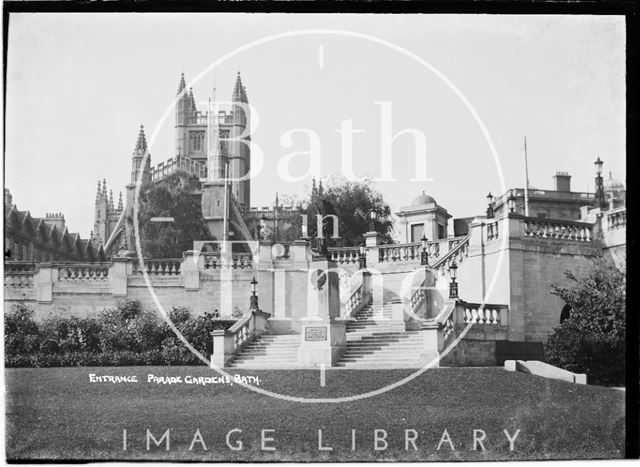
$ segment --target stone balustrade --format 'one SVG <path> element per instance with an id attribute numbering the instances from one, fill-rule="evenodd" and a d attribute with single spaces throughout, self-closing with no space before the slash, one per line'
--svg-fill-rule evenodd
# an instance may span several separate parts
<path id="1" fill-rule="evenodd" d="M 360 284 L 356 290 L 352 293 L 345 304 L 345 315 L 349 317 L 354 317 L 358 312 L 365 304 L 365 291 L 363 285 L 365 284 Z"/>
<path id="2" fill-rule="evenodd" d="M 607 230 L 614 230 L 624 228 L 626 228 L 626 206 L 625 208 L 621 208 L 611 211 L 607 213 Z"/>
<path id="3" fill-rule="evenodd" d="M 482 306 L 479 304 L 475 304 L 460 302 L 463 308 L 459 319 L 462 323 L 466 324 L 470 323 L 484 325 L 507 325 L 508 307 L 505 305 L 496 305 L 486 304 Z"/>
<path id="4" fill-rule="evenodd" d="M 459 265 L 461 263 L 468 257 L 469 251 L 469 242 L 470 236 L 468 235 L 458 240 L 457 240 L 455 245 L 448 253 L 437 260 L 437 261 L 430 266 L 438 275 L 443 276 L 449 273 L 449 268 L 454 262 Z"/>
<path id="5" fill-rule="evenodd" d="M 412 243 L 408 244 L 402 244 L 380 245 L 378 247 L 378 257 L 380 263 L 389 262 L 397 262 L 420 261 L 421 253 L 421 247 L 420 243 Z"/>
<path id="6" fill-rule="evenodd" d="M 267 321 L 270 315 L 260 310 L 252 310 L 227 330 L 216 330 L 211 333 L 213 340 L 213 352 L 211 356 L 211 364 L 219 367 L 223 367 L 238 354 L 257 337 L 264 333 L 267 329 Z"/>
<path id="7" fill-rule="evenodd" d="M 253 256 L 249 253 L 232 253 L 228 264 L 234 269 L 238 269 L 253 268 L 254 265 L 253 260 Z M 204 263 L 203 261 L 204 268 L 208 270 L 213 269 L 221 269 L 224 265 L 224 259 L 220 253 L 203 253 Z M 288 251 L 285 246 L 285 253 L 288 257 Z"/>
<path id="8" fill-rule="evenodd" d="M 161 276 L 177 276 L 181 274 L 181 269 L 182 259 L 144 259 L 144 270 L 148 275 Z M 143 272 L 142 266 L 137 260 L 133 264 L 133 272 L 136 274 L 142 274 Z"/>
<path id="9" fill-rule="evenodd" d="M 71 264 L 57 265 L 58 274 L 56 279 L 60 282 L 75 282 L 82 281 L 105 282 L 109 280 L 109 263 L 94 263 L 80 264 L 75 263 Z"/>
<path id="10" fill-rule="evenodd" d="M 419 310 L 421 306 L 427 297 L 427 288 L 424 280 L 413 292 L 410 297 L 409 302 L 411 308 L 411 312 L 418 317 L 420 315 Z"/>
<path id="11" fill-rule="evenodd" d="M 491 221 L 487 222 L 486 227 L 486 237 L 487 241 L 498 239 L 499 235 L 499 221 L 497 220 L 495 221 Z"/>
<path id="12" fill-rule="evenodd" d="M 591 242 L 593 238 L 593 225 L 585 223 L 544 219 L 530 218 L 523 218 L 524 226 L 524 237 L 535 238 L 556 239 L 583 242 Z"/>
<path id="13" fill-rule="evenodd" d="M 4 279 L 4 287 L 10 289 L 32 289 L 34 286 L 34 279 L 35 273 L 27 272 L 5 272 Z"/>
<path id="14" fill-rule="evenodd" d="M 340 248 L 328 248 L 329 258 L 333 261 L 339 264 L 357 264 L 359 257 L 359 248 L 355 247 L 342 247 Z"/>
<path id="15" fill-rule="evenodd" d="M 37 263 L 27 262 L 5 262 L 4 273 L 4 287 L 10 289 L 32 289 L 34 286 L 34 278 L 38 272 L 39 268 Z"/>

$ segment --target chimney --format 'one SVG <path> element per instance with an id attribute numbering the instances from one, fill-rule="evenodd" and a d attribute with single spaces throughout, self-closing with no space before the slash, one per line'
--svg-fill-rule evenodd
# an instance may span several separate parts
<path id="1" fill-rule="evenodd" d="M 65 227 L 65 222 L 64 215 L 60 213 L 47 213 L 45 217 L 45 223 L 51 226 L 55 226 L 59 231 L 64 231 Z"/>
<path id="2" fill-rule="evenodd" d="M 561 192 L 569 192 L 571 191 L 570 187 L 570 183 L 571 177 L 567 172 L 558 171 L 554 177 L 555 183 L 555 190 Z"/>

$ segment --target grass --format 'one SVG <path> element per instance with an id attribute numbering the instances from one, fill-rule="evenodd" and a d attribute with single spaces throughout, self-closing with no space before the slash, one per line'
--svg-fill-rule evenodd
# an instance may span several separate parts
<path id="1" fill-rule="evenodd" d="M 129 460 L 275 461 L 386 461 L 612 458 L 622 458 L 624 442 L 624 393 L 611 388 L 578 385 L 495 368 L 446 368 L 431 370 L 401 387 L 373 398 L 336 404 L 304 404 L 273 399 L 237 385 L 217 384 L 203 386 L 182 384 L 162 385 L 147 383 L 147 374 L 170 376 L 211 376 L 213 371 L 205 367 L 123 367 L 100 368 L 6 369 L 7 456 L 9 460 L 43 459 L 70 460 Z M 406 370 L 327 370 L 325 387 L 320 386 L 319 371 L 231 371 L 235 373 L 260 377 L 260 388 L 302 397 L 340 397 L 380 388 L 410 373 Z M 89 373 L 113 375 L 137 375 L 139 383 L 89 383 Z M 170 451 L 164 445 L 146 450 L 146 429 L 150 430 L 157 439 L 170 428 Z M 377 428 L 387 431 L 388 449 L 374 450 L 374 432 Z M 269 434 L 277 451 L 261 451 L 261 432 L 264 428 L 276 430 Z M 474 428 L 486 431 L 485 451 L 472 449 Z M 232 435 L 232 441 L 242 439 L 242 451 L 229 450 L 224 436 L 235 427 L 243 431 Z M 416 450 L 405 450 L 405 430 L 417 431 Z M 445 442 L 439 452 L 435 448 L 446 428 L 456 450 Z M 317 430 L 323 430 L 323 444 L 332 446 L 334 451 L 318 451 Z M 506 429 L 511 435 L 520 430 L 513 452 L 502 430 Z M 208 449 L 197 443 L 188 450 L 198 428 Z M 128 432 L 128 448 L 122 451 L 122 429 Z M 356 429 L 356 451 L 351 451 L 351 430 Z"/>

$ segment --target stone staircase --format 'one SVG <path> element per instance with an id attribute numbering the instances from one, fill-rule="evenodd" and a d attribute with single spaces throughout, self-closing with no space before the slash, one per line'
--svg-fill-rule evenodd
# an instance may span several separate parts
<path id="1" fill-rule="evenodd" d="M 263 334 L 251 343 L 226 366 L 230 368 L 255 369 L 292 369 L 298 367 L 298 348 L 300 344 L 300 334 L 294 334 L 282 335 L 274 334 Z"/>
<path id="2" fill-rule="evenodd" d="M 421 355 L 423 346 L 423 333 L 419 331 L 403 331 L 404 323 L 397 323 L 391 320 L 391 304 L 387 303 L 383 305 L 365 307 L 356 317 L 356 320 L 348 323 L 346 329 L 347 349 L 336 366 L 347 368 L 373 369 L 378 368 L 418 368 L 424 365 Z"/>
<path id="3" fill-rule="evenodd" d="M 392 303 L 386 303 L 382 305 L 367 306 L 360 311 L 353 321 L 348 322 L 346 326 L 346 349 L 336 366 L 344 368 L 367 369 L 421 368 L 425 363 L 422 353 L 424 336 L 422 331 L 404 331 L 404 322 L 392 321 Z M 226 366 L 230 368 L 253 369 L 298 369 L 298 349 L 301 337 L 299 334 L 264 334 L 251 343 Z"/>

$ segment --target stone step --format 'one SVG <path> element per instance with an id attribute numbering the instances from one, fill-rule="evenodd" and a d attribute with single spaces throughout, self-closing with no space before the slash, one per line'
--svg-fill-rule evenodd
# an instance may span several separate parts
<path id="1" fill-rule="evenodd" d="M 240 354 L 237 358 L 246 358 L 250 357 L 253 358 L 262 357 L 281 358 L 285 358 L 290 357 L 297 356 L 298 352 L 297 351 L 282 353 L 284 352 L 271 352 L 265 351 L 263 352 L 249 352 Z"/>
<path id="2" fill-rule="evenodd" d="M 416 368 L 421 368 L 425 365 L 421 363 L 378 363 L 364 363 L 349 362 L 345 363 L 338 363 L 336 367 L 348 369 L 360 369 L 364 370 L 373 369 L 400 369 L 405 368 L 409 369 Z"/>
<path id="3" fill-rule="evenodd" d="M 340 364 L 400 364 L 398 365 L 407 364 L 419 364 L 423 361 L 419 358 L 411 359 L 400 359 L 396 357 L 382 358 L 354 358 L 348 357 L 340 360 Z"/>
<path id="4" fill-rule="evenodd" d="M 254 363 L 255 362 L 248 363 L 244 363 L 228 365 L 227 368 L 250 369 L 294 369 L 298 368 L 297 361 L 293 363 L 266 362 L 262 362 Z"/>

